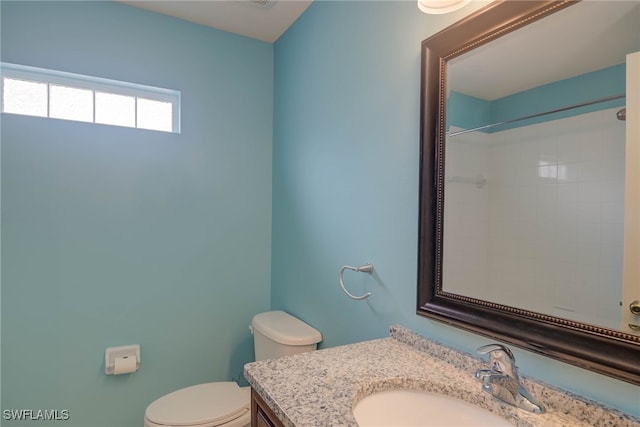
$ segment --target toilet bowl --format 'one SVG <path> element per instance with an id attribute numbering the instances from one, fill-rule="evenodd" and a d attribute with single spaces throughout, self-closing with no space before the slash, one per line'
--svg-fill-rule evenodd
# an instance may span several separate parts
<path id="1" fill-rule="evenodd" d="M 151 403 L 145 410 L 144 427 L 249 427 L 251 422 L 250 405 L 250 387 L 240 387 L 234 382 L 212 382 L 186 387 L 163 396 Z M 322 337 L 319 331 L 291 315 L 282 311 L 270 311 L 254 316 L 250 328 L 254 338 L 256 360 L 260 360 L 315 350 Z"/>

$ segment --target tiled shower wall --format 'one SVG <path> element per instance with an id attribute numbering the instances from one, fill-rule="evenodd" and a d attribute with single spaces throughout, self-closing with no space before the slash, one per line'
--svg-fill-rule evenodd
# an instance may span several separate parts
<path id="1" fill-rule="evenodd" d="M 519 128 L 488 135 L 479 135 L 476 145 L 451 140 L 447 146 L 447 177 L 463 174 L 470 177 L 481 174 L 487 178 L 486 185 L 478 189 L 474 184 L 447 183 L 445 229 L 447 244 L 445 248 L 445 290 L 451 283 L 455 290 L 470 290 L 463 293 L 483 298 L 484 293 L 470 294 L 476 283 L 488 292 L 492 300 L 544 313 L 611 327 L 619 326 L 622 277 L 624 202 L 624 154 L 625 144 L 624 123 L 615 118 L 615 108 Z M 466 133 L 465 140 L 474 138 Z"/>
<path id="2" fill-rule="evenodd" d="M 481 180 L 488 178 L 490 164 L 489 153 L 490 135 L 478 132 L 473 132 L 447 139 L 445 158 L 446 162 L 444 236 L 443 251 L 444 255 L 443 274 L 445 290 L 455 293 L 483 299 L 490 290 L 490 219 L 490 200 L 488 183 Z"/>

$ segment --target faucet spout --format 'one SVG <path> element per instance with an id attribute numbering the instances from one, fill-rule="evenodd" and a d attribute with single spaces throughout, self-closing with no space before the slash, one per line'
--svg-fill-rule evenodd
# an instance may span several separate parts
<path id="1" fill-rule="evenodd" d="M 499 344 L 490 344 L 477 349 L 478 353 L 483 354 L 489 353 L 490 357 L 490 369 L 483 369 L 479 370 L 475 373 L 475 377 L 481 381 L 483 391 L 490 393 L 495 397 L 507 403 L 534 413 L 545 413 L 545 408 L 521 385 L 515 362 L 515 358 L 510 349 Z"/>

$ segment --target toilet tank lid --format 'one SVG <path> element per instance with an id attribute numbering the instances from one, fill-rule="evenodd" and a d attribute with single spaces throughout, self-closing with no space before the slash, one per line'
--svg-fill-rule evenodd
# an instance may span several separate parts
<path id="1" fill-rule="evenodd" d="M 323 340 L 320 332 L 314 328 L 297 318 L 283 311 L 271 311 L 269 312 L 261 313 L 254 316 L 251 324 L 253 328 L 274 341 L 281 344 L 287 345 L 298 346 L 315 344 Z"/>

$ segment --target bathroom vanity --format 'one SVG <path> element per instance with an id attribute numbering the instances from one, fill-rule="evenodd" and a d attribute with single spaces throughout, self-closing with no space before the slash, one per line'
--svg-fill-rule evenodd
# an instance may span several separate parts
<path id="1" fill-rule="evenodd" d="M 244 370 L 246 378 L 252 386 L 252 426 L 299 427 L 317 426 L 321 427 L 358 426 L 352 408 L 363 398 L 379 391 L 398 389 L 424 390 L 456 398 L 491 412 L 518 426 L 573 426 L 596 427 L 601 426 L 640 427 L 640 419 L 528 378 L 522 378 L 522 384 L 548 409 L 542 414 L 534 414 L 503 403 L 481 389 L 481 384 L 474 376 L 475 370 L 488 368 L 486 361 L 447 347 L 399 326 L 391 326 L 390 337 L 246 364 Z"/>
<path id="2" fill-rule="evenodd" d="M 252 386 L 251 393 L 251 411 L 252 427 L 283 427 L 284 425 Z"/>

